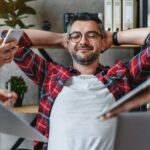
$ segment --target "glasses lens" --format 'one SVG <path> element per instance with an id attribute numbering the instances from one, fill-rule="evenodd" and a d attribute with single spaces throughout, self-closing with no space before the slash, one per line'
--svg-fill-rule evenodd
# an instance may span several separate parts
<path id="1" fill-rule="evenodd" d="M 89 39 L 96 39 L 101 36 L 100 33 L 99 33 L 95 31 L 90 31 L 86 33 L 86 37 Z"/>
<path id="2" fill-rule="evenodd" d="M 69 33 L 69 37 L 71 41 L 76 43 L 80 41 L 82 36 L 81 33 L 77 32 L 75 32 L 70 34 Z"/>

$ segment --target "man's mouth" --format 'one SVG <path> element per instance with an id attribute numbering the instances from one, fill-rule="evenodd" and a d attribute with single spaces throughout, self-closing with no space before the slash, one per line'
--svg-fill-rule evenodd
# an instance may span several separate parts
<path id="1" fill-rule="evenodd" d="M 78 46 L 77 51 L 87 52 L 88 51 L 92 51 L 94 49 L 90 47 L 79 47 Z"/>

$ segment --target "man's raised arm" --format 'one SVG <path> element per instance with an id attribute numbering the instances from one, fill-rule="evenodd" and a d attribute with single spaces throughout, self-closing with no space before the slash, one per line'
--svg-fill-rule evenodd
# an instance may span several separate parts
<path id="1" fill-rule="evenodd" d="M 145 45 L 146 43 L 145 41 L 147 36 L 148 36 L 149 33 L 150 35 L 150 28 L 138 28 L 134 29 L 122 31 L 120 31 L 116 33 L 108 32 L 110 31 L 105 32 L 105 36 L 103 42 L 104 40 L 105 48 L 102 52 L 103 52 L 107 49 L 112 45 L 117 45 L 115 44 L 120 45 Z"/>
<path id="2" fill-rule="evenodd" d="M 65 33 L 58 33 L 46 31 L 31 29 L 24 29 L 25 33 L 27 33 L 27 34 L 31 40 L 33 45 L 38 47 L 39 46 L 50 46 L 48 47 L 54 46 L 59 47 L 66 48 L 67 44 L 67 34 Z"/>
<path id="3" fill-rule="evenodd" d="M 123 44 L 130 44 L 141 45 L 145 45 L 145 41 L 147 36 L 148 36 L 149 33 L 150 35 L 150 28 L 137 28 L 135 29 L 128 30 L 124 31 L 121 31 L 117 33 L 117 37 L 118 43 Z"/>

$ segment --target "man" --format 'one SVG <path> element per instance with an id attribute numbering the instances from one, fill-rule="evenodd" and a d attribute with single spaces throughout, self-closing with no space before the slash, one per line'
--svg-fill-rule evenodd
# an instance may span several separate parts
<path id="1" fill-rule="evenodd" d="M 71 20 L 68 27 L 68 34 L 63 34 L 48 32 L 33 30 L 25 30 L 26 33 L 21 39 L 19 43 L 20 46 L 15 55 L 14 60 L 19 67 L 40 87 L 40 97 L 39 110 L 36 127 L 42 133 L 49 138 L 48 144 L 46 143 L 37 143 L 35 149 L 62 150 L 112 150 L 113 148 L 114 137 L 116 125 L 116 119 L 114 118 L 105 122 L 100 121 L 100 114 L 108 108 L 111 104 L 130 91 L 141 82 L 146 79 L 149 73 L 150 64 L 149 61 L 150 48 L 148 46 L 150 43 L 150 29 L 146 28 L 123 31 L 116 33 L 104 32 L 101 21 L 97 17 L 97 16 L 86 13 L 82 13 L 74 16 Z M 119 61 L 111 68 L 102 66 L 99 62 L 99 54 L 112 44 L 134 44 L 147 45 L 147 48 L 143 50 L 140 54 L 133 58 L 130 62 L 126 63 Z M 40 45 L 59 46 L 67 48 L 72 57 L 73 65 L 67 68 L 54 62 L 46 62 L 29 49 L 33 45 Z M 1 49 L 6 50 L 5 44 Z"/>

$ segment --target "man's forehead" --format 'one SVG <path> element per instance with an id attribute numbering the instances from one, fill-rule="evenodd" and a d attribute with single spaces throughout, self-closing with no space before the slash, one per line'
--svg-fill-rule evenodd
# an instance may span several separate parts
<path id="1" fill-rule="evenodd" d="M 95 21 L 91 20 L 86 21 L 80 20 L 76 20 L 78 21 L 75 21 L 72 25 L 70 29 L 72 30 L 70 31 L 79 30 L 94 30 L 99 31 L 99 29 L 98 25 Z"/>

